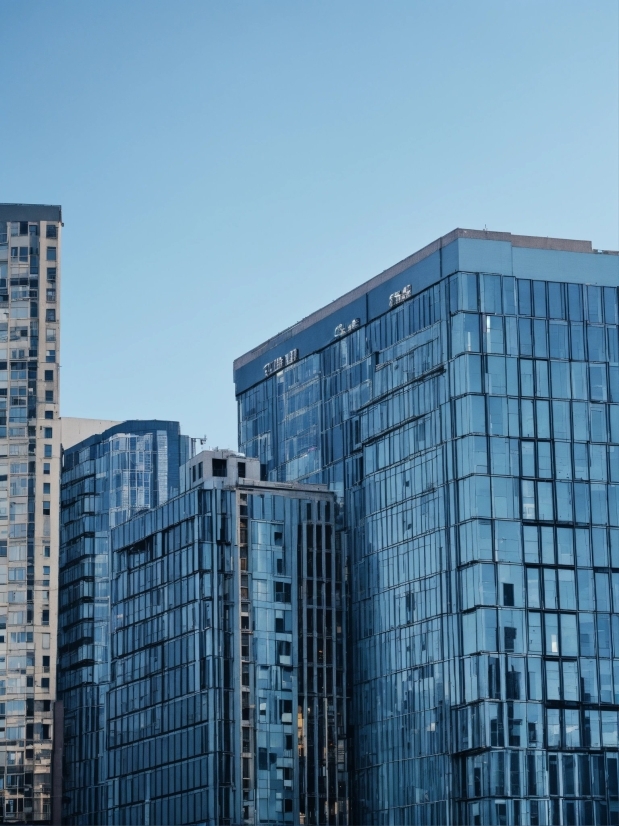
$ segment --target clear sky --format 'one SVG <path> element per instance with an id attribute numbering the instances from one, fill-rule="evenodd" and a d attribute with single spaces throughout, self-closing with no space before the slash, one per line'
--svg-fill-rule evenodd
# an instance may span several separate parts
<path id="1" fill-rule="evenodd" d="M 619 7 L 615 0 L 421 1 L 256 2 L 160 0 L 85 2 L 3 0 L 0 18 L 0 74 L 3 84 L 0 124 L 0 201 L 62 204 L 64 221 L 61 363 L 61 411 L 73 417 L 178 419 L 190 435 L 208 435 L 210 445 L 237 447 L 236 409 L 232 379 L 232 359 L 457 226 L 592 240 L 594 248 L 619 248 L 618 93 Z"/>

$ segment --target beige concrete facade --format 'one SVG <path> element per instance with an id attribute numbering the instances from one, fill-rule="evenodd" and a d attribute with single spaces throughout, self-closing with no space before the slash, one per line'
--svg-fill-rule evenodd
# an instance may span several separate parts
<path id="1" fill-rule="evenodd" d="M 0 774 L 4 775 L 0 798 L 3 822 L 49 822 L 51 818 L 52 760 L 53 751 L 57 620 L 60 452 L 59 391 L 59 293 L 61 277 L 61 207 L 0 204 L 0 400 L 5 399 L 4 426 L 0 425 L 0 701 L 2 736 L 0 743 Z"/>
<path id="2" fill-rule="evenodd" d="M 63 449 L 67 450 L 82 441 L 94 435 L 101 433 L 109 428 L 121 423 L 120 421 L 71 417 L 63 416 L 60 421 L 61 429 L 61 444 Z"/>

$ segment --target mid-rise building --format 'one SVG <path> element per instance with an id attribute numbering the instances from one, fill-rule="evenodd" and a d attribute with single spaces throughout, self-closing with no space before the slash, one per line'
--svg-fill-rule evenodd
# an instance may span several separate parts
<path id="1" fill-rule="evenodd" d="M 62 746 L 63 802 L 61 823 L 88 826 L 108 823 L 107 803 L 106 699 L 110 680 L 110 531 L 137 513 L 158 506 L 179 493 L 179 468 L 191 455 L 191 443 L 187 436 L 181 436 L 178 422 L 158 421 L 127 421 L 122 423 L 62 418 L 63 455 L 61 485 L 60 568 L 59 580 L 58 704 L 63 713 L 63 732 L 57 732 L 58 747 Z"/>
<path id="2" fill-rule="evenodd" d="M 59 206 L 0 204 L 0 819 L 4 822 L 50 822 L 56 661 L 56 610 L 58 550 L 59 459 L 60 443 L 58 416 L 59 310 L 61 211 Z"/>
<path id="3" fill-rule="evenodd" d="M 344 504 L 350 568 L 353 762 L 351 792 L 353 823 L 432 824 L 607 824 L 619 822 L 618 745 L 619 661 L 619 254 L 592 249 L 591 243 L 457 229 L 236 360 L 240 450 L 260 461 L 263 480 L 328 484 Z"/>
<path id="4" fill-rule="evenodd" d="M 181 494 L 156 509 L 140 514 L 112 531 L 112 665 L 107 715 L 109 764 L 108 823 L 113 824 L 208 824 L 214 826 L 245 824 L 347 824 L 344 562 L 338 538 L 334 496 L 323 486 L 259 481 L 259 462 L 228 451 L 203 451 L 181 469 Z"/>

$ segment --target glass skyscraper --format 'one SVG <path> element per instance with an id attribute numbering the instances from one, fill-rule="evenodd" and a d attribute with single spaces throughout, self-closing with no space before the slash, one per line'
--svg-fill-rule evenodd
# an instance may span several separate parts
<path id="1" fill-rule="evenodd" d="M 337 532 L 335 497 L 323 486 L 289 485 L 260 481 L 259 462 L 227 451 L 203 451 L 181 469 L 181 494 L 156 509 L 137 516 L 112 530 L 112 649 L 107 728 L 109 763 L 108 824 L 198 824 L 212 826 L 268 824 L 348 824 L 346 752 L 344 562 Z"/>
<path id="2" fill-rule="evenodd" d="M 69 446 L 68 434 L 92 430 L 101 423 L 88 420 L 63 420 L 63 456 L 61 486 L 58 671 L 59 706 L 64 710 L 62 823 L 86 826 L 108 823 L 107 805 L 106 698 L 110 680 L 110 530 L 144 510 L 158 506 L 179 493 L 179 468 L 190 456 L 190 439 L 180 434 L 179 423 L 164 421 L 128 421 L 117 424 Z"/>
<path id="3" fill-rule="evenodd" d="M 591 249 L 591 243 L 457 229 L 235 361 L 240 450 L 259 459 L 264 480 L 326 482 L 344 505 L 349 567 L 353 824 L 619 824 L 618 743 L 619 677 L 619 254 Z"/>
<path id="4" fill-rule="evenodd" d="M 55 599 L 57 584 L 60 433 L 58 415 L 60 240 L 62 221 L 60 206 L 0 204 L 0 821 L 5 822 L 50 822 L 51 802 L 56 660 L 56 622 Z"/>

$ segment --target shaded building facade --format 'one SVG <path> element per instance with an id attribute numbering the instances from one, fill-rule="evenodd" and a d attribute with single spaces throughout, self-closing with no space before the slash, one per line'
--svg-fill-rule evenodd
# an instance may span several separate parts
<path id="1" fill-rule="evenodd" d="M 351 773 L 352 823 L 398 824 L 603 824 L 619 822 L 617 731 L 619 704 L 619 255 L 593 250 L 589 242 L 455 230 L 235 361 L 240 450 L 260 460 L 262 479 L 328 484 L 344 504 L 350 578 L 350 635 L 353 743 Z"/>
<path id="2" fill-rule="evenodd" d="M 191 445 L 187 436 L 181 436 L 178 422 L 158 421 L 130 421 L 116 423 L 74 444 L 71 440 L 106 424 L 95 420 L 63 420 L 63 460 L 62 464 L 59 591 L 58 690 L 63 712 L 63 790 L 62 823 L 89 826 L 108 823 L 107 802 L 106 700 L 110 678 L 110 530 L 141 511 L 158 506 L 179 493 L 179 467 L 189 458 Z"/>
<path id="3" fill-rule="evenodd" d="M 227 451 L 203 451 L 181 469 L 181 494 L 155 510 L 139 515 L 112 531 L 112 670 L 108 702 L 109 824 L 171 823 L 222 826 L 226 824 L 347 823 L 346 729 L 344 639 L 344 564 L 335 529 L 335 498 L 322 486 L 300 486 L 259 481 L 259 462 Z"/>

